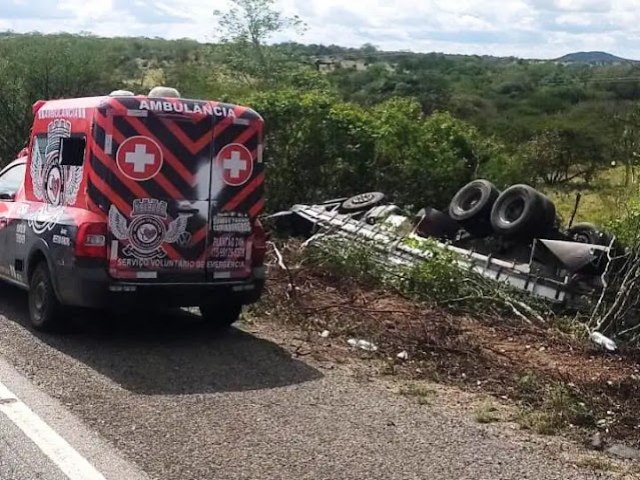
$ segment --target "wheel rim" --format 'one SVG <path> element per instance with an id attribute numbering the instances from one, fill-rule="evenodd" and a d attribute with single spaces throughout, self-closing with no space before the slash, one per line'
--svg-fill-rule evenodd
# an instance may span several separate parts
<path id="1" fill-rule="evenodd" d="M 469 211 L 473 209 L 481 201 L 482 197 L 482 192 L 478 189 L 474 189 L 468 193 L 462 200 L 461 205 L 463 211 Z"/>
<path id="2" fill-rule="evenodd" d="M 36 309 L 40 311 L 43 307 L 45 302 L 45 287 L 43 283 L 44 282 L 39 282 L 34 293 L 34 301 Z"/>
<path id="3" fill-rule="evenodd" d="M 374 195 L 371 193 L 364 193 L 366 194 L 361 194 L 356 196 L 352 199 L 352 203 L 357 206 L 359 206 L 372 201 L 374 199 Z"/>
<path id="4" fill-rule="evenodd" d="M 518 220 L 522 215 L 524 211 L 525 207 L 525 202 L 523 198 L 519 198 L 507 203 L 503 206 L 500 212 L 500 220 L 505 223 L 511 224 Z"/>
<path id="5" fill-rule="evenodd" d="M 46 302 L 46 286 L 43 280 L 39 280 L 33 289 L 32 298 L 31 302 L 33 313 L 33 317 L 35 320 L 39 320 L 44 309 Z"/>
<path id="6" fill-rule="evenodd" d="M 574 240 L 579 243 L 589 244 L 593 243 L 592 242 L 591 238 L 588 233 L 584 232 L 578 232 L 574 234 Z"/>

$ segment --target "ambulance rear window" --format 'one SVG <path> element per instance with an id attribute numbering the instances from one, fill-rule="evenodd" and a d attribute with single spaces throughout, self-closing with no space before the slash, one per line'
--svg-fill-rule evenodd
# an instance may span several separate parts
<path id="1" fill-rule="evenodd" d="M 61 165 L 76 166 L 82 166 L 85 158 L 86 141 L 85 137 L 72 137 L 68 138 L 63 138 L 61 142 L 60 153 Z"/>

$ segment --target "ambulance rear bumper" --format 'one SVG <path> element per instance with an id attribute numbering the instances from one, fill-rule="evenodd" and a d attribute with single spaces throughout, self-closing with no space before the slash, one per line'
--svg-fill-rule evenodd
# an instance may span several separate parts
<path id="1" fill-rule="evenodd" d="M 125 309 L 132 306 L 139 308 L 147 305 L 155 307 L 184 307 L 197 306 L 205 302 L 231 302 L 246 305 L 257 302 L 262 295 L 265 281 L 265 267 L 254 268 L 249 278 L 236 280 L 173 282 L 131 281 L 118 281 L 110 278 L 105 268 L 85 267 L 76 267 L 57 274 L 57 294 L 62 304 L 76 307 Z"/>

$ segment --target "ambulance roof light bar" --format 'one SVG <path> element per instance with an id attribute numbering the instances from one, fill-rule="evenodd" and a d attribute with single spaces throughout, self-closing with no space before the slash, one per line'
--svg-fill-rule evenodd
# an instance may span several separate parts
<path id="1" fill-rule="evenodd" d="M 155 87 L 149 92 L 148 97 L 155 97 L 176 98 L 181 98 L 181 93 L 175 88 L 160 86 Z"/>
<path id="2" fill-rule="evenodd" d="M 115 90 L 110 93 L 109 96 L 134 96 L 135 94 L 133 92 L 125 90 Z"/>

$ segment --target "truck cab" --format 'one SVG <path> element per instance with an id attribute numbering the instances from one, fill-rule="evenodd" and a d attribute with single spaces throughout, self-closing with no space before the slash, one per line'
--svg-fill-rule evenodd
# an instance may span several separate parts
<path id="1" fill-rule="evenodd" d="M 199 306 L 204 318 L 221 328 L 231 325 L 239 316 L 242 306 L 259 300 L 264 284 L 265 233 L 258 219 L 264 207 L 263 119 L 250 108 L 212 101 L 184 99 L 179 96 L 137 96 L 123 91 L 108 96 L 37 102 L 33 108 L 34 119 L 28 148 L 0 173 L 0 278 L 28 290 L 30 319 L 36 329 L 53 330 L 65 319 L 66 307 L 106 308 L 111 306 L 144 305 L 175 307 Z"/>

